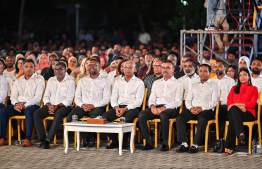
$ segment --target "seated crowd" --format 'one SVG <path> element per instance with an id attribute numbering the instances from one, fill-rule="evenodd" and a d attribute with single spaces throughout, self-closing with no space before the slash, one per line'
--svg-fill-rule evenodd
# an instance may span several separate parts
<path id="1" fill-rule="evenodd" d="M 7 145 L 8 141 L 6 135 L 8 120 L 11 116 L 25 115 L 26 138 L 21 146 L 27 147 L 32 145 L 31 138 L 34 124 L 40 142 L 40 146 L 46 149 L 50 148 L 50 143 L 54 138 L 64 117 L 68 122 L 72 122 L 72 115 L 77 115 L 79 120 L 85 116 L 94 118 L 100 115 L 110 122 L 124 115 L 126 122 L 131 123 L 138 117 L 138 126 L 146 143 L 142 150 L 149 150 L 154 148 L 147 124 L 147 120 L 160 119 L 161 123 L 162 146 L 160 150 L 168 152 L 169 119 L 176 118 L 177 141 L 182 143 L 178 151 L 196 153 L 204 137 L 207 123 L 215 117 L 215 108 L 219 103 L 219 137 L 223 139 L 225 128 L 225 122 L 230 121 L 225 145 L 227 149 L 224 155 L 232 154 L 235 149 L 236 135 L 241 142 L 245 140 L 243 122 L 256 120 L 256 107 L 258 94 L 262 89 L 262 60 L 255 58 L 250 65 L 249 57 L 244 56 L 239 59 L 238 67 L 234 65 L 227 66 L 222 60 L 211 60 L 204 56 L 203 64 L 199 64 L 188 55 L 183 56 L 180 62 L 180 69 L 177 64 L 178 54 L 172 52 L 165 58 L 155 55 L 155 53 L 141 50 L 134 50 L 130 56 L 120 54 L 121 46 L 116 44 L 113 50 L 109 50 L 107 56 L 100 55 L 96 46 L 92 51 L 93 55 L 88 58 L 84 55 L 76 57 L 70 55 L 69 50 L 59 57 L 54 53 L 37 55 L 29 52 L 25 57 L 20 54 L 14 58 L 10 56 L 0 59 L 0 146 Z M 187 131 L 187 122 L 191 120 L 198 120 L 198 125 L 193 144 L 190 148 L 186 135 Z M 91 133 L 83 133 L 84 145 L 92 147 L 95 142 L 95 135 Z M 55 116 L 47 135 L 42 120 L 49 116 Z M 118 147 L 117 134 L 109 134 L 110 143 L 107 148 Z M 124 134 L 123 149 L 128 147 L 128 134 Z M 146 99 L 146 109 L 141 109 L 145 92 L 147 88 Z M 183 110 L 179 113 L 180 105 L 184 105 Z M 106 112 L 106 106 L 110 103 L 110 109 Z M 39 106 L 42 98 L 43 105 Z M 74 100 L 75 107 L 71 108 Z M 113 51 L 114 55 L 109 54 Z"/>

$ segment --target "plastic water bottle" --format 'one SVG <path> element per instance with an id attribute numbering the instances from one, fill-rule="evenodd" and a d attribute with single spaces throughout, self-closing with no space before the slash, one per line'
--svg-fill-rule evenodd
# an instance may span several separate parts
<path id="1" fill-rule="evenodd" d="M 260 139 L 259 137 L 257 143 L 256 148 L 256 152 L 257 154 L 261 154 L 261 148 Z"/>
<path id="2" fill-rule="evenodd" d="M 253 138 L 252 145 L 252 152 L 250 153 L 255 154 L 256 154 L 256 142 L 255 138 Z"/>

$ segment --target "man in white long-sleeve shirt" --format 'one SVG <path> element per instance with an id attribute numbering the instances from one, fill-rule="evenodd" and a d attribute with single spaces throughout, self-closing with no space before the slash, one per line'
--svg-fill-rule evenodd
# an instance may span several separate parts
<path id="1" fill-rule="evenodd" d="M 115 83 L 112 93 L 111 100 L 111 106 L 114 108 L 103 114 L 103 118 L 105 118 L 109 121 L 112 121 L 122 116 L 124 116 L 127 123 L 132 123 L 133 119 L 137 117 L 139 112 L 138 108 L 141 106 L 143 99 L 144 94 L 144 90 L 145 90 L 143 81 L 136 77 L 135 77 L 134 73 L 135 67 L 135 63 L 132 61 L 126 61 L 124 65 L 124 72 L 125 76 L 123 78 L 119 78 Z M 110 149 L 113 148 L 118 147 L 117 140 L 117 134 L 110 134 L 109 136 L 112 141 L 110 145 L 106 148 Z M 127 142 L 128 134 L 124 134 L 124 141 L 123 148 L 127 148 Z"/>
<path id="2" fill-rule="evenodd" d="M 78 115 L 78 119 L 80 119 L 84 116 L 87 116 L 93 118 L 103 114 L 106 110 L 106 105 L 109 103 L 111 94 L 111 84 L 109 80 L 105 78 L 100 77 L 99 74 L 99 69 L 100 67 L 99 60 L 95 59 L 91 59 L 88 68 L 90 75 L 82 78 L 80 80 L 78 83 L 75 94 L 75 103 L 77 106 L 68 114 L 67 119 L 68 122 L 72 121 L 72 115 Z M 90 147 L 94 146 L 94 134 L 90 133 L 84 136 L 84 146 L 88 146 Z"/>
<path id="3" fill-rule="evenodd" d="M 148 102 L 150 107 L 139 113 L 138 118 L 140 129 L 142 133 L 144 139 L 146 139 L 146 144 L 143 148 L 143 150 L 148 150 L 153 149 L 152 141 L 151 140 L 147 125 L 147 120 L 151 120 L 153 119 L 160 118 L 161 122 L 162 135 L 163 143 L 160 149 L 162 151 L 169 151 L 168 143 L 169 123 L 169 118 L 175 118 L 178 114 L 177 108 L 182 104 L 183 92 L 183 85 L 181 82 L 174 78 L 173 74 L 175 67 L 172 61 L 167 60 L 162 65 L 162 73 L 164 77 L 158 80 L 153 83 L 152 90 Z"/>
<path id="4" fill-rule="evenodd" d="M 11 105 L 0 109 L 0 118 L 1 122 L 0 129 L 0 134 L 2 138 L 0 143 L 4 145 L 8 144 L 6 136 L 6 129 L 8 121 L 8 118 L 17 115 L 25 115 L 26 117 L 25 124 L 26 122 L 26 138 L 21 146 L 26 147 L 31 146 L 31 139 L 33 128 L 34 121 L 33 118 L 33 112 L 39 108 L 40 102 L 44 91 L 45 85 L 44 78 L 40 75 L 34 73 L 35 68 L 33 59 L 26 59 L 23 66 L 24 75 L 18 79 L 15 80 L 11 93 Z"/>
<path id="5" fill-rule="evenodd" d="M 4 107 L 5 106 L 5 102 L 6 100 L 7 94 L 9 87 L 9 85 L 4 75 L 3 76 L 4 65 L 5 65 L 3 60 L 0 59 L 0 108 Z"/>
<path id="6" fill-rule="evenodd" d="M 225 74 L 226 70 L 226 64 L 221 60 L 217 60 L 216 62 L 215 69 L 217 76 L 214 77 L 210 79 L 210 80 L 214 82 L 219 86 L 220 92 L 220 105 L 218 118 L 219 124 L 219 138 L 223 138 L 225 126 L 225 121 L 226 123 L 227 117 L 226 119 L 228 113 L 227 109 L 227 98 L 230 91 L 232 87 L 236 85 L 235 82 L 235 80 L 229 77 Z"/>
<path id="7" fill-rule="evenodd" d="M 219 89 L 218 85 L 210 80 L 209 78 L 211 71 L 211 67 L 205 63 L 200 66 L 199 74 L 200 80 L 197 82 L 191 83 L 188 90 L 188 94 L 185 103 L 187 109 L 183 110 L 182 113 L 177 116 L 176 124 L 177 130 L 177 136 L 178 142 L 183 142 L 179 150 L 180 152 L 184 152 L 189 150 L 187 142 L 186 133 L 186 123 L 190 120 L 198 120 L 198 125 L 197 132 L 194 138 L 193 143 L 190 149 L 191 153 L 196 153 L 198 150 L 198 146 L 201 142 L 204 136 L 208 120 L 214 119 L 214 112 L 213 110 L 218 103 L 219 99 Z"/>
<path id="8" fill-rule="evenodd" d="M 43 107 L 39 109 L 34 112 L 34 120 L 39 139 L 41 142 L 39 146 L 45 149 L 50 148 L 50 141 L 52 141 L 54 137 L 63 118 L 69 114 L 73 100 L 75 92 L 75 83 L 74 79 L 70 78 L 68 74 L 66 74 L 66 66 L 63 62 L 59 62 L 55 64 L 54 72 L 55 76 L 50 78 L 48 81 L 43 99 L 44 105 Z M 47 136 L 45 132 L 44 127 L 42 120 L 49 116 L 54 116 L 52 124 Z"/>

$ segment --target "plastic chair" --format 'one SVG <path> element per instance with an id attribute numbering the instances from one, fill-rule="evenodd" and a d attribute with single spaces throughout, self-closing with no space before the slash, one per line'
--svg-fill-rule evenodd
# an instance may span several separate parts
<path id="1" fill-rule="evenodd" d="M 248 126 L 249 130 L 249 139 L 248 150 L 248 154 L 251 154 L 251 146 L 252 132 L 253 126 L 257 124 L 258 126 L 258 130 L 259 138 L 261 138 L 261 125 L 260 118 L 261 108 L 262 92 L 261 90 L 258 94 L 258 107 L 257 116 L 257 120 L 249 122 L 243 122 L 243 123 L 244 126 Z M 226 140 L 226 135 L 228 131 L 228 129 L 229 121 L 226 121 L 225 128 L 225 138 Z M 261 139 L 260 140 L 260 146 L 261 144 Z M 237 140 L 236 141 L 237 143 Z"/>

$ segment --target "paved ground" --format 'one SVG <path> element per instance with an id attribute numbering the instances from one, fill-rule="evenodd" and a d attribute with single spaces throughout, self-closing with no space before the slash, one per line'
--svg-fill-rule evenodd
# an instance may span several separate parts
<path id="1" fill-rule="evenodd" d="M 160 147 L 149 151 L 141 151 L 142 145 L 138 143 L 133 155 L 127 150 L 123 150 L 123 154 L 121 157 L 118 153 L 118 149 L 108 150 L 105 148 L 106 142 L 102 142 L 102 147 L 98 149 L 94 148 L 87 148 L 81 147 L 78 153 L 73 146 L 73 141 L 71 138 L 69 152 L 65 155 L 61 140 L 57 142 L 61 145 L 52 145 L 50 149 L 40 149 L 35 143 L 33 146 L 26 148 L 14 145 L 0 147 L 1 158 L 0 159 L 0 169 L 7 168 L 251 168 L 261 168 L 262 164 L 262 158 L 258 155 L 247 155 L 247 147 L 245 146 L 239 147 L 236 153 L 230 156 L 225 157 L 220 154 L 214 153 L 210 150 L 208 153 L 204 153 L 204 148 L 201 148 L 199 153 L 195 154 L 183 153 L 177 153 L 176 149 L 180 145 L 175 144 L 171 150 L 167 152 L 163 152 L 159 151 Z M 16 139 L 15 138 L 11 141 L 14 143 Z"/>

